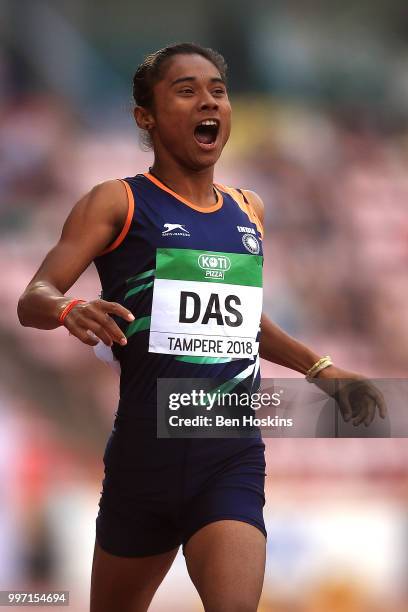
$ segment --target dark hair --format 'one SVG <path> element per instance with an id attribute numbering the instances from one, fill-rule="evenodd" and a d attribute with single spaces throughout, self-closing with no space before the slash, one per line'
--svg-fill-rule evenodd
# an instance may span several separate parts
<path id="1" fill-rule="evenodd" d="M 212 63 L 218 70 L 223 80 L 226 81 L 227 65 L 222 55 L 210 48 L 206 48 L 194 43 L 178 43 L 163 48 L 153 53 L 148 55 L 137 69 L 133 78 L 133 97 L 136 105 L 151 108 L 153 101 L 153 87 L 163 76 L 163 68 L 168 59 L 176 55 L 185 54 L 197 54 L 202 56 Z"/>

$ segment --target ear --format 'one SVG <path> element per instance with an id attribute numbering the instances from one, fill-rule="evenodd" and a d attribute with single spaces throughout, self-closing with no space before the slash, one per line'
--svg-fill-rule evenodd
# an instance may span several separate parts
<path id="1" fill-rule="evenodd" d="M 151 112 L 147 109 L 141 106 L 136 106 L 133 111 L 135 120 L 139 128 L 149 131 L 155 126 L 155 121 L 153 116 Z"/>

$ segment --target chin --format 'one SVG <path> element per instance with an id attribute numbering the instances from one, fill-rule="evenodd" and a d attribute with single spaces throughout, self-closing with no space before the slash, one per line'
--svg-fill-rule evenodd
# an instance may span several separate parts
<path id="1" fill-rule="evenodd" d="M 215 151 L 213 152 L 200 154 L 190 158 L 188 166 L 195 170 L 204 170 L 214 166 L 220 158 L 222 151 Z"/>

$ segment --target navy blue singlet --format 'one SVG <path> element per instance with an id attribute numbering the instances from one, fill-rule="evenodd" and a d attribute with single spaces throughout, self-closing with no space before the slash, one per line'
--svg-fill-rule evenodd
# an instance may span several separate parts
<path id="1" fill-rule="evenodd" d="M 156 437 L 156 385 L 159 378 L 217 378 L 230 381 L 232 386 L 248 379 L 255 388 L 259 379 L 259 328 L 262 303 L 262 226 L 243 191 L 216 185 L 217 203 L 205 209 L 199 208 L 172 191 L 151 174 L 139 175 L 122 180 L 128 195 L 128 216 L 120 235 L 94 260 L 100 279 L 103 299 L 122 304 L 134 314 L 136 320 L 130 323 L 119 317 L 113 317 L 129 341 L 124 347 L 114 344 L 110 350 L 120 367 L 120 398 L 113 429 L 104 453 L 105 475 L 95 532 L 100 546 L 110 553 L 123 556 L 141 556 L 161 553 L 185 543 L 201 527 L 215 520 L 232 519 L 252 524 L 266 534 L 263 518 L 265 465 L 262 437 L 242 439 L 165 439 Z"/>

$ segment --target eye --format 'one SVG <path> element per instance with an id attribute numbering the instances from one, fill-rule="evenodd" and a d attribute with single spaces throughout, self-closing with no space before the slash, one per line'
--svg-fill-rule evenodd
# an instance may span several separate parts
<path id="1" fill-rule="evenodd" d="M 223 88 L 218 88 L 213 91 L 213 93 L 214 95 L 221 96 L 226 94 L 226 90 Z"/>
<path id="2" fill-rule="evenodd" d="M 190 95 L 194 93 L 195 92 L 191 89 L 193 88 L 185 87 L 180 90 L 179 91 L 178 93 L 185 95 Z"/>

